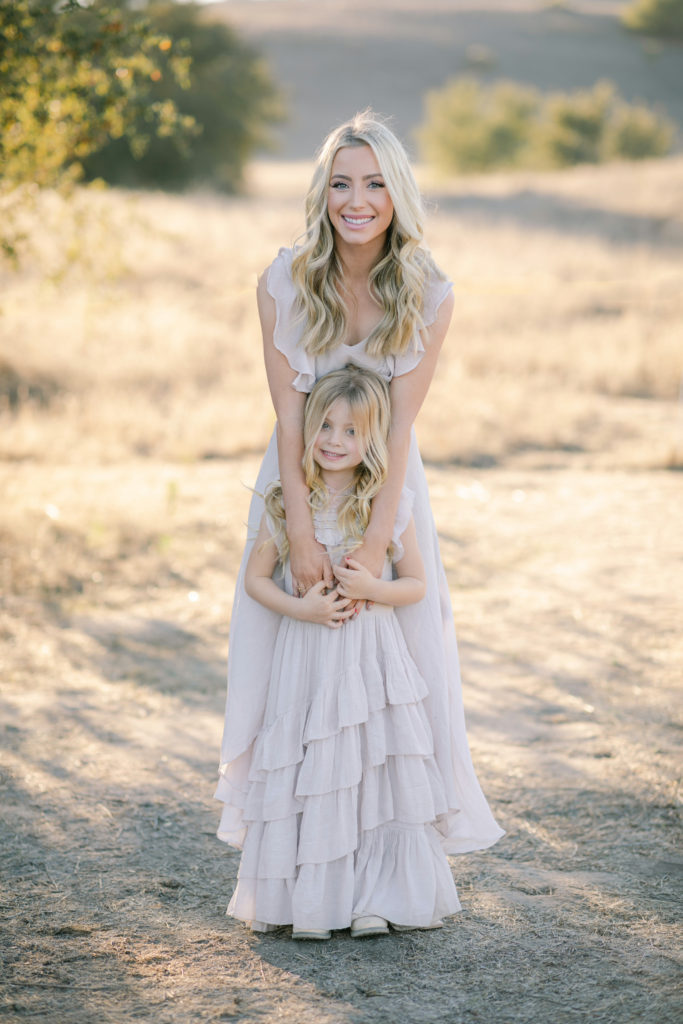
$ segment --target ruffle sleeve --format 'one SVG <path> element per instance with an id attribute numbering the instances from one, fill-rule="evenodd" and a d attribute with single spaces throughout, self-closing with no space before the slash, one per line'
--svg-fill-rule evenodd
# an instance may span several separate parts
<path id="1" fill-rule="evenodd" d="M 452 289 L 452 281 L 440 277 L 437 273 L 433 273 L 426 282 L 424 295 L 422 319 L 424 328 L 428 328 L 435 322 L 440 306 L 450 293 Z M 416 367 L 420 361 L 425 350 L 420 331 L 416 332 L 414 341 L 406 352 L 393 357 L 394 364 L 392 377 L 403 376 Z"/>
<path id="2" fill-rule="evenodd" d="M 393 530 L 392 537 L 393 554 L 392 560 L 395 564 L 402 559 L 405 553 L 401 538 L 407 527 L 412 516 L 415 497 L 414 491 L 404 486 L 400 497 Z"/>
<path id="3" fill-rule="evenodd" d="M 267 290 L 276 303 L 276 321 L 273 338 L 275 348 L 284 355 L 291 368 L 297 375 L 292 385 L 298 392 L 309 393 L 316 381 L 314 359 L 306 353 L 300 343 L 303 332 L 303 326 L 295 317 L 295 306 L 296 292 L 292 280 L 292 271 L 293 249 L 281 248 L 277 256 L 268 269 L 266 283 Z"/>

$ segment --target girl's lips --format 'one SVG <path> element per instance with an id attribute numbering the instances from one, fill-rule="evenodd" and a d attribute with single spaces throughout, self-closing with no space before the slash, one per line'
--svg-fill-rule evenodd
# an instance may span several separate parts
<path id="1" fill-rule="evenodd" d="M 344 453 L 334 452 L 330 452 L 326 450 L 321 450 L 321 453 L 325 458 L 332 459 L 344 458 Z"/>

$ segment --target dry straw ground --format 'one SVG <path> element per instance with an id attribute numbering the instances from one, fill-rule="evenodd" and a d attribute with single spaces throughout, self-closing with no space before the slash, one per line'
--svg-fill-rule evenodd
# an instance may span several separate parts
<path id="1" fill-rule="evenodd" d="M 460 637 L 473 754 L 485 789 L 508 835 L 493 850 L 452 861 L 465 910 L 440 933 L 396 935 L 360 944 L 341 932 L 323 947 L 293 943 L 287 931 L 255 938 L 224 915 L 239 860 L 214 838 L 218 809 L 211 799 L 220 734 L 230 605 L 248 493 L 273 418 L 265 392 L 253 295 L 254 275 L 300 227 L 301 166 L 271 165 L 254 169 L 251 199 L 79 193 L 75 211 L 48 197 L 27 225 L 33 244 L 20 273 L 2 277 L 3 408 L 0 435 L 2 838 L 2 1017 L 8 1021 L 107 1022 L 283 1021 L 287 1024 L 654 1022 L 679 1020 L 676 898 L 683 862 L 676 847 L 678 795 L 676 689 L 680 682 L 683 536 L 680 523 L 683 423 L 679 417 L 683 163 L 675 158 L 647 165 L 475 180 L 450 190 L 424 180 L 437 202 L 428 224 L 433 250 L 455 280 L 457 314 L 419 427 Z"/>

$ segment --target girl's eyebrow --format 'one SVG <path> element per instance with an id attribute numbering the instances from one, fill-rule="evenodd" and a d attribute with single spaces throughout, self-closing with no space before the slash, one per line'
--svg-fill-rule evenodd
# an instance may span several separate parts
<path id="1" fill-rule="evenodd" d="M 338 178 L 348 181 L 352 181 L 351 177 L 344 174 L 337 173 L 332 175 L 330 180 Z M 383 177 L 382 173 L 378 171 L 374 173 L 363 176 L 362 180 L 366 180 L 374 178 L 379 178 Z"/>

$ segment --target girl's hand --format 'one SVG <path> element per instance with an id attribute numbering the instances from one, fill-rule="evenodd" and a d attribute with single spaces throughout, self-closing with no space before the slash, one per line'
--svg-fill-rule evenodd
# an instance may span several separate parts
<path id="1" fill-rule="evenodd" d="M 381 575 L 386 557 L 386 546 L 373 543 L 367 536 L 361 545 L 353 551 L 353 561 L 358 567 L 367 571 L 369 577 L 378 579 Z M 363 599 L 363 594 L 354 608 L 358 614 L 366 607 L 372 608 L 373 601 Z M 352 562 L 347 556 L 346 562 L 348 566 Z M 346 596 L 351 596 L 345 590 Z"/>
<path id="2" fill-rule="evenodd" d="M 338 583 L 337 590 L 340 595 L 355 602 L 367 600 L 376 579 L 367 568 L 351 556 L 347 556 L 344 564 L 335 566 L 334 570 Z"/>
<path id="3" fill-rule="evenodd" d="M 371 540 L 366 536 L 362 544 L 353 550 L 353 560 L 369 571 L 370 575 L 376 578 L 380 578 L 387 555 L 387 546 Z"/>
<path id="4" fill-rule="evenodd" d="M 354 613 L 354 609 L 349 607 L 350 602 L 339 594 L 336 589 L 328 590 L 324 581 L 319 581 L 313 585 L 301 599 L 298 604 L 298 617 L 305 621 L 324 625 L 334 629 L 340 628 L 346 620 Z"/>
<path id="5" fill-rule="evenodd" d="M 325 547 L 319 544 L 311 534 L 308 538 L 289 538 L 290 548 L 289 556 L 294 592 L 298 596 L 304 596 L 316 583 L 321 582 L 328 588 L 333 585 L 333 575 L 330 560 Z"/>

